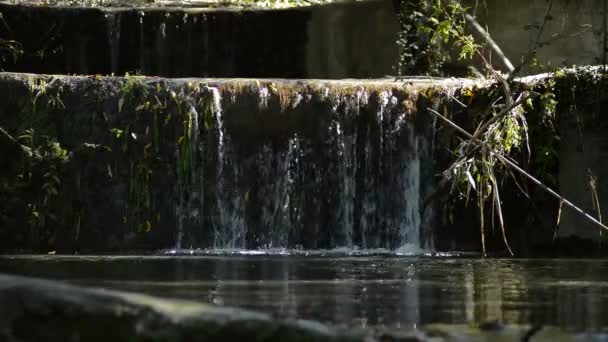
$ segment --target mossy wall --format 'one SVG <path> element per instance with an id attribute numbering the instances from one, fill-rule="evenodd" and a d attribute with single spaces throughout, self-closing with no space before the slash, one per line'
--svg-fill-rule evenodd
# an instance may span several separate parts
<path id="1" fill-rule="evenodd" d="M 425 115 L 418 115 L 420 106 L 435 105 L 417 93 L 429 84 L 405 85 L 393 82 L 225 80 L 42 76 L 4 73 L 0 81 L 0 125 L 21 144 L 23 162 L 11 161 L 12 168 L 2 174 L 5 200 L 0 217 L 1 249 L 80 251 L 154 250 L 164 248 L 331 248 L 341 246 L 394 249 L 406 243 L 419 247 L 432 245 L 430 218 L 432 210 L 422 214 L 418 202 L 429 194 L 432 183 L 432 119 Z M 49 179 L 59 178 L 51 184 L 56 191 L 47 191 Z M 445 88 L 458 85 L 447 81 Z"/>
<path id="2" fill-rule="evenodd" d="M 43 76 L 4 73 L 1 78 L 0 133 L 3 160 L 0 225 L 2 250 L 116 251 L 153 250 L 164 248 L 331 248 L 338 246 L 393 249 L 405 244 L 420 247 L 436 246 L 440 250 L 475 250 L 479 248 L 478 214 L 475 205 L 445 188 L 429 207 L 423 202 L 432 194 L 440 173 L 450 164 L 460 139 L 454 131 L 436 122 L 426 109 L 439 109 L 470 132 L 500 88 L 469 80 L 345 81 L 318 81 L 185 79 Z M 595 188 L 602 215 L 606 207 L 605 160 L 602 155 L 606 79 L 600 68 L 586 68 L 521 79 L 515 89 L 529 89 L 543 94 L 525 106 L 531 152 L 513 155 L 525 169 L 597 218 L 598 209 L 591 199 Z M 558 228 L 559 201 L 519 177 L 516 183 L 507 172 L 500 181 L 507 237 L 518 256 L 555 250 L 554 238 L 588 238 L 594 246 L 606 236 L 579 215 L 564 207 Z M 488 249 L 499 252 L 504 248 L 498 229 L 488 230 Z M 555 99 L 554 110 L 547 111 L 546 98 Z M 455 96 L 467 109 L 452 100 Z"/>

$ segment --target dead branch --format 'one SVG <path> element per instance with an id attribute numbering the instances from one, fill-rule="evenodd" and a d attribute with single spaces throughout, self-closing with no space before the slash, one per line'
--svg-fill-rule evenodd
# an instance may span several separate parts
<path id="1" fill-rule="evenodd" d="M 492 49 L 501 59 L 503 63 L 510 73 L 514 71 L 514 67 L 510 61 L 506 56 L 502 50 L 491 37 L 487 31 L 482 27 L 474 17 L 467 13 L 465 13 L 465 19 L 471 23 L 473 27 L 486 41 Z"/>
<path id="2" fill-rule="evenodd" d="M 603 229 L 608 231 L 608 227 L 586 212 L 547 186 L 513 162 L 498 152 L 494 150 L 484 142 L 478 139 L 472 139 L 475 137 L 447 118 L 431 108 L 426 108 L 432 113 L 450 126 L 469 138 L 476 144 L 483 146 L 489 150 L 494 155 L 503 162 L 527 178 L 535 184 L 583 216 Z"/>

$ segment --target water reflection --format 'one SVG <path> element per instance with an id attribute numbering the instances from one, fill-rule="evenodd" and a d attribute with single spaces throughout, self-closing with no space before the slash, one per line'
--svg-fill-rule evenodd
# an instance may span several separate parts
<path id="1" fill-rule="evenodd" d="M 265 311 L 279 317 L 314 319 L 346 326 L 380 326 L 410 328 L 430 323 L 479 324 L 493 319 L 507 323 L 555 325 L 573 331 L 604 331 L 608 324 L 608 262 L 597 260 L 499 260 L 432 258 L 405 258 L 382 256 L 350 257 L 261 256 L 149 257 L 57 257 L 0 257 L 0 272 L 68 280 L 74 283 L 141 292 L 160 296 L 192 299 L 221 305 L 238 306 Z"/>

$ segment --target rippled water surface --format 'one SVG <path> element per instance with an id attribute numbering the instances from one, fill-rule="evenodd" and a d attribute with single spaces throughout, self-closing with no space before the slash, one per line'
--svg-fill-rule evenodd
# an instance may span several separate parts
<path id="1" fill-rule="evenodd" d="M 236 306 L 259 310 L 281 317 L 312 319 L 347 326 L 379 326 L 409 328 L 431 323 L 467 324 L 498 320 L 508 323 L 556 325 L 571 331 L 608 331 L 608 260 L 532 260 L 478 259 L 440 257 L 412 257 L 389 255 L 360 255 L 356 256 L 332 255 L 268 255 L 253 253 L 237 255 L 177 256 L 4 256 L 0 257 L 0 272 L 64 280 L 77 284 L 132 291 L 166 297 L 183 298 L 223 305 Z"/>

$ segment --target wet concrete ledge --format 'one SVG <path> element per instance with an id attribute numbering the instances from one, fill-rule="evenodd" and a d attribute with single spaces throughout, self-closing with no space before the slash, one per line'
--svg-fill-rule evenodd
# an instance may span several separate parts
<path id="1" fill-rule="evenodd" d="M 319 89 L 324 87 L 337 90 L 381 90 L 400 89 L 405 92 L 411 91 L 417 92 L 431 88 L 437 88 L 438 90 L 451 91 L 465 87 L 484 87 L 491 84 L 489 80 L 468 78 L 413 76 L 407 77 L 392 77 L 360 79 L 356 78 L 330 79 L 323 79 L 259 78 L 225 78 L 177 77 L 171 78 L 141 75 L 123 76 L 112 76 L 100 74 L 83 76 L 79 75 L 48 74 L 6 72 L 0 72 L 0 80 L 5 83 L 10 82 L 26 84 L 38 80 L 46 80 L 47 84 L 56 81 L 68 85 L 75 85 L 94 82 L 115 85 L 125 82 L 129 78 L 151 84 L 162 82 L 178 87 L 191 83 L 202 84 L 214 87 L 233 89 L 247 87 L 255 87 L 273 85 L 279 89 L 288 89 L 292 91 L 296 91 L 307 88 Z M 522 81 L 528 83 L 541 82 L 551 78 L 552 74 L 542 74 L 535 76 L 522 78 Z"/>

